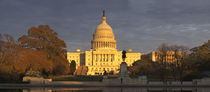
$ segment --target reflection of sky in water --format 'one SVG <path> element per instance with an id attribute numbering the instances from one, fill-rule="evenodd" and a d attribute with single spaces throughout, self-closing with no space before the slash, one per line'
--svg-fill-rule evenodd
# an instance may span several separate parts
<path id="1" fill-rule="evenodd" d="M 115 87 L 117 88 L 36 88 L 20 89 L 0 89 L 0 92 L 209 92 L 210 88 L 200 88 L 202 87 L 196 88 L 188 88 L 190 87 L 184 88 L 139 88 L 135 87 L 129 88 L 121 88 Z"/>

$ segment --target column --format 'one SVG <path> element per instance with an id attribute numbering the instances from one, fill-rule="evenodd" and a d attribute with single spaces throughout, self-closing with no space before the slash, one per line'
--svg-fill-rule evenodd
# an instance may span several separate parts
<path id="1" fill-rule="evenodd" d="M 103 54 L 103 58 L 104 56 L 103 61 L 104 63 L 105 61 L 105 54 Z"/>
<path id="2" fill-rule="evenodd" d="M 112 58 L 112 53 L 111 56 L 111 63 L 113 61 Z"/>
<path id="3" fill-rule="evenodd" d="M 104 58 L 102 53 L 101 56 L 101 62 L 103 62 L 103 58 Z"/>
<path id="4" fill-rule="evenodd" d="M 98 54 L 94 54 L 94 62 L 97 60 L 96 57 L 97 59 L 96 55 Z"/>
<path id="5" fill-rule="evenodd" d="M 115 61 L 115 55 L 113 53 L 113 61 Z"/>
<path id="6" fill-rule="evenodd" d="M 98 42 L 96 42 L 97 47 L 96 45 L 97 49 L 98 47 Z"/>
<path id="7" fill-rule="evenodd" d="M 104 63 L 106 60 L 106 54 L 104 54 Z"/>
<path id="8" fill-rule="evenodd" d="M 111 60 L 111 54 L 108 55 L 109 59 L 108 61 L 110 62 Z"/>
<path id="9" fill-rule="evenodd" d="M 106 63 L 108 60 L 108 54 L 106 54 Z"/>
<path id="10" fill-rule="evenodd" d="M 102 56 L 103 55 L 99 54 L 99 62 L 103 61 L 102 60 Z"/>
<path id="11" fill-rule="evenodd" d="M 104 42 L 104 46 L 106 49 L 106 42 Z"/>
<path id="12" fill-rule="evenodd" d="M 98 54 L 96 54 L 96 62 L 98 62 Z"/>
<path id="13" fill-rule="evenodd" d="M 106 63 L 108 60 L 108 56 L 107 55 L 109 54 L 105 54 L 106 56 Z"/>

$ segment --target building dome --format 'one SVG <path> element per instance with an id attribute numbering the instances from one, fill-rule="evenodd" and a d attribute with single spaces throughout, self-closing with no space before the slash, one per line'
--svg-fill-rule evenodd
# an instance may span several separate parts
<path id="1" fill-rule="evenodd" d="M 114 34 L 110 25 L 107 24 L 105 14 L 103 14 L 102 19 L 101 25 L 100 23 L 96 28 L 96 30 L 94 34 L 94 40 L 108 39 L 113 40 L 114 40 Z"/>
<path id="2" fill-rule="evenodd" d="M 96 28 L 96 30 L 94 34 L 93 33 L 93 38 L 91 46 L 92 44 L 91 48 L 95 50 L 98 49 L 116 49 L 116 42 L 113 31 L 112 30 L 111 26 L 108 25 L 106 21 L 106 18 L 104 10 L 103 13 L 101 25 L 100 23 Z"/>

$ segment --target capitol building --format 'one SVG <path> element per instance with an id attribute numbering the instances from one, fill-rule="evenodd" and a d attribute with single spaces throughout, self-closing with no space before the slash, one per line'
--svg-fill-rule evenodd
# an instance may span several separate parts
<path id="1" fill-rule="evenodd" d="M 118 51 L 117 48 L 117 42 L 115 39 L 115 37 L 112 29 L 110 25 L 107 24 L 106 19 L 105 12 L 103 12 L 102 21 L 96 28 L 95 32 L 93 35 L 93 39 L 91 42 L 91 49 L 88 51 L 81 51 L 78 49 L 74 52 L 68 52 L 67 54 L 67 58 L 70 63 L 74 60 L 76 63 L 76 74 L 95 75 L 104 75 L 102 74 L 106 71 L 108 73 L 113 72 L 111 73 L 116 74 L 119 72 L 120 65 L 123 60 L 122 59 L 122 51 Z M 126 62 L 128 66 L 131 66 L 133 62 L 134 62 L 141 59 L 141 53 L 135 53 L 130 49 L 128 50 L 127 50 L 125 62 Z"/>

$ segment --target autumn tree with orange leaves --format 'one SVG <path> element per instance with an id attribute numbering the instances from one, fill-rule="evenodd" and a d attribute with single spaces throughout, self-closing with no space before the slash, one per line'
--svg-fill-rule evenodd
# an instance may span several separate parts
<path id="1" fill-rule="evenodd" d="M 25 47 L 23 48 L 28 48 L 32 50 L 36 50 L 42 52 L 46 56 L 48 60 L 52 61 L 53 65 L 53 75 L 65 74 L 69 72 L 69 64 L 66 58 L 66 52 L 67 54 L 66 46 L 65 42 L 57 37 L 57 33 L 52 30 L 48 25 L 41 25 L 36 28 L 37 27 L 33 27 L 28 30 L 28 35 L 24 35 L 18 39 L 19 42 L 21 46 Z M 46 65 L 44 66 L 49 66 L 47 65 Z"/>
<path id="2" fill-rule="evenodd" d="M 2 35 L 0 33 L 0 82 L 14 82 L 21 81 L 21 80 L 24 75 L 29 69 L 33 69 L 34 71 L 38 71 L 47 74 L 51 74 L 53 69 L 53 65 L 52 61 L 49 61 L 45 55 L 43 54 L 45 53 L 36 50 L 32 50 L 30 49 L 24 48 L 18 45 L 16 41 L 14 40 L 12 36 L 6 34 Z M 46 65 L 48 66 L 45 66 Z"/>
<path id="3" fill-rule="evenodd" d="M 69 64 L 66 58 L 66 46 L 65 42 L 57 37 L 57 33 L 52 30 L 49 26 L 45 25 L 41 25 L 37 27 L 38 28 L 34 27 L 30 28 L 27 35 L 24 35 L 19 38 L 16 42 L 13 37 L 9 35 L 5 34 L 0 34 L 0 82 L 17 82 L 22 80 L 23 76 L 25 76 L 26 72 L 30 70 L 39 72 L 41 73 L 43 77 L 47 77 L 50 75 L 57 75 L 68 74 L 69 72 Z"/>

